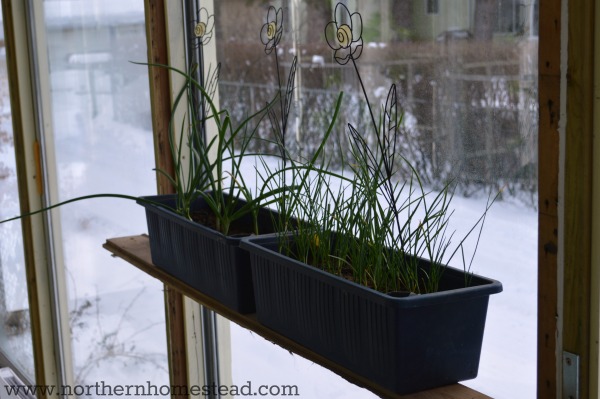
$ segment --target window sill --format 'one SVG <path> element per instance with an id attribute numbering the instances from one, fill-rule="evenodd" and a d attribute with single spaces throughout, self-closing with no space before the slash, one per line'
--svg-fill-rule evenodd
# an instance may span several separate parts
<path id="1" fill-rule="evenodd" d="M 192 288 L 158 268 L 151 262 L 149 244 L 147 235 L 114 238 L 108 239 L 103 247 L 113 254 L 125 260 L 149 275 L 158 279 L 162 282 L 235 323 L 292 352 L 318 364 L 334 372 L 352 383 L 363 387 L 384 398 L 419 399 L 489 399 L 490 397 L 459 384 L 452 385 L 409 395 L 399 395 L 383 389 L 365 378 L 355 374 L 350 371 L 311 351 L 283 336 L 267 328 L 258 322 L 254 314 L 242 315 L 230 310 L 211 298 Z"/>

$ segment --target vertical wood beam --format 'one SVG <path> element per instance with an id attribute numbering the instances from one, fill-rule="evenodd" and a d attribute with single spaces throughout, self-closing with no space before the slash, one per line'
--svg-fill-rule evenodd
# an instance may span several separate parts
<path id="1" fill-rule="evenodd" d="M 174 178 L 175 174 L 169 140 L 169 123 L 171 116 L 171 95 L 168 69 L 159 67 L 148 67 L 152 113 L 152 124 L 154 137 L 155 155 L 155 162 L 156 166 Z M 145 15 L 148 59 L 148 63 L 168 65 L 169 61 L 168 56 L 168 43 L 164 0 L 145 0 Z M 158 194 L 174 193 L 174 188 L 169 179 L 161 173 L 157 173 Z"/>
<path id="2" fill-rule="evenodd" d="M 541 0 L 539 6 L 539 54 L 538 58 L 539 118 L 538 149 L 538 201 L 538 315 L 537 398 L 557 398 L 557 363 L 561 357 L 557 356 L 558 314 L 558 220 L 559 186 L 558 182 L 559 170 L 559 129 L 561 62 L 560 52 L 561 34 L 561 0 Z"/>
<path id="3" fill-rule="evenodd" d="M 163 68 L 149 67 L 149 77 L 152 112 L 152 120 L 155 148 L 155 159 L 156 167 L 167 172 L 171 177 L 175 176 L 169 141 L 169 123 L 171 115 L 171 94 L 168 69 Z M 188 386 L 188 378 L 184 315 L 184 298 L 180 293 L 165 286 L 164 290 L 170 377 L 171 384 L 175 386 Z M 169 64 L 165 6 L 164 0 L 145 0 L 145 12 L 148 59 L 148 63 Z M 157 173 L 158 194 L 174 193 L 174 188 L 168 179 L 161 174 Z M 188 397 L 179 391 L 178 397 Z"/>
<path id="4" fill-rule="evenodd" d="M 600 397 L 600 273 L 600 248 L 597 244 L 600 240 L 600 24 L 595 24 L 594 33 L 595 38 L 594 47 L 594 114 L 593 129 L 594 133 L 593 142 L 593 163 L 592 168 L 593 172 L 592 201 L 592 230 L 591 237 L 592 241 L 591 278 L 590 325 L 590 390 L 589 395 L 596 398 Z M 600 6 L 594 10 L 596 22 L 600 17 Z"/>
<path id="5" fill-rule="evenodd" d="M 566 89 L 566 110 L 567 114 L 565 136 L 564 181 L 564 269 L 563 327 L 562 346 L 564 350 L 580 355 L 579 398 L 589 398 L 590 368 L 590 322 L 591 266 L 592 175 L 593 121 L 594 31 L 595 0 L 590 0 L 568 1 L 568 49 Z"/>

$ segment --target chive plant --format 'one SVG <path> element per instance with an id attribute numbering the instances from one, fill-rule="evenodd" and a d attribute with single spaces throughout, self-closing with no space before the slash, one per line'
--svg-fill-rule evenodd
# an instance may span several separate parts
<path id="1" fill-rule="evenodd" d="M 167 177 L 175 188 L 176 194 L 176 206 L 172 209 L 167 205 L 144 198 L 118 194 L 106 193 L 83 196 L 64 201 L 36 211 L 0 221 L 2 223 L 43 212 L 72 202 L 103 197 L 128 199 L 168 208 L 187 218 L 192 219 L 191 206 L 197 199 L 202 198 L 215 216 L 216 229 L 227 236 L 233 222 L 250 214 L 253 220 L 252 233 L 258 234 L 259 228 L 257 219 L 259 208 L 275 202 L 285 187 L 276 187 L 272 190 L 263 189 L 255 197 L 246 184 L 242 170 L 242 162 L 247 152 L 248 144 L 254 135 L 261 120 L 268 114 L 273 102 L 242 120 L 238 126 L 234 126 L 228 110 L 219 110 L 213 99 L 217 89 L 220 66 L 208 72 L 205 86 L 194 79 L 197 65 L 191 67 L 190 74 L 170 66 L 159 64 L 135 63 L 155 68 L 165 68 L 183 77 L 184 83 L 176 94 L 169 124 L 169 143 L 174 166 L 175 177 L 160 168 L 156 171 Z M 204 46 L 211 40 L 215 17 L 207 14 L 203 7 L 194 28 L 195 39 L 192 44 L 196 47 Z M 205 135 L 205 125 L 210 122 L 215 126 L 216 134 L 207 141 Z M 183 121 L 176 121 L 179 107 L 187 107 Z"/>
<path id="2" fill-rule="evenodd" d="M 265 107 L 242 120 L 239 125 L 234 126 L 228 110 L 219 110 L 213 99 L 218 82 L 219 66 L 210 72 L 205 87 L 193 78 L 194 69 L 190 74 L 168 65 L 157 64 L 141 64 L 156 68 L 165 68 L 184 77 L 184 83 L 175 96 L 169 127 L 169 143 L 174 166 L 175 176 L 171 176 L 161 168 L 156 171 L 167 177 L 175 188 L 176 206 L 172 209 L 167 205 L 144 198 L 112 193 L 105 193 L 83 196 L 67 200 L 36 211 L 1 221 L 3 223 L 39 213 L 73 202 L 96 198 L 119 198 L 137 201 L 168 208 L 187 218 L 192 219 L 191 206 L 197 199 L 202 198 L 215 216 L 216 230 L 227 235 L 233 222 L 248 215 L 252 216 L 253 222 L 250 233 L 259 234 L 257 216 L 260 207 L 269 205 L 277 200 L 284 187 L 275 187 L 271 190 L 263 189 L 255 196 L 246 184 L 242 170 L 242 163 L 249 144 L 260 122 L 266 115 L 273 103 L 268 103 Z M 216 134 L 207 141 L 204 137 L 204 126 L 210 121 L 214 123 Z M 183 120 L 178 121 L 176 117 L 179 107 L 187 107 Z M 204 105 L 200 108 L 195 99 L 198 92 Z"/>
<path id="3" fill-rule="evenodd" d="M 484 212 L 457 244 L 453 245 L 454 232 L 449 232 L 449 223 L 452 213 L 450 206 L 454 192 L 450 181 L 438 192 L 428 191 L 416 170 L 407 159 L 400 154 L 398 142 L 402 137 L 402 114 L 395 85 L 391 87 L 377 119 L 370 101 L 356 61 L 362 52 L 362 19 L 359 13 L 352 13 L 340 2 L 335 9 L 336 20 L 329 23 L 325 31 L 327 42 L 335 52 L 334 59 L 341 65 L 352 63 L 372 121 L 368 131 L 360 131 L 348 123 L 350 156 L 344 164 L 350 173 L 334 173 L 328 170 L 324 161 L 315 157 L 303 163 L 291 161 L 288 169 L 296 180 L 294 188 L 284 200 L 287 212 L 297 219 L 297 224 L 281 233 L 280 251 L 314 266 L 383 292 L 403 292 L 419 294 L 438 291 L 445 266 L 458 254 L 461 258 L 465 275 L 465 285 L 469 284 L 470 269 L 488 210 L 496 198 L 488 199 Z M 478 230 L 475 249 L 470 259 L 465 256 L 464 245 L 468 237 Z M 407 179 L 399 182 L 397 170 L 404 168 L 410 172 Z M 320 150 L 330 135 L 325 134 Z"/>
<path id="4" fill-rule="evenodd" d="M 292 64 L 285 89 L 283 91 L 277 50 L 275 57 L 279 93 L 261 109 L 249 115 L 235 126 L 228 110 L 220 110 L 213 99 L 218 87 L 220 65 L 209 71 L 204 84 L 195 79 L 198 65 L 193 66 L 188 73 L 168 65 L 159 64 L 135 63 L 153 68 L 165 68 L 183 78 L 183 85 L 175 95 L 169 125 L 169 143 L 173 162 L 174 176 L 161 169 L 156 170 L 168 179 L 175 189 L 176 206 L 172 209 L 167 205 L 144 198 L 118 194 L 96 194 L 74 198 L 39 210 L 2 221 L 2 223 L 43 212 L 69 203 L 93 198 L 112 197 L 133 200 L 167 208 L 191 220 L 192 216 L 192 203 L 202 198 L 215 216 L 216 229 L 227 236 L 232 224 L 239 219 L 250 215 L 253 221 L 252 233 L 259 234 L 258 213 L 260 208 L 276 204 L 282 216 L 275 222 L 287 227 L 288 214 L 285 199 L 286 193 L 296 188 L 286 184 L 286 174 L 292 170 L 297 177 L 301 170 L 306 170 L 305 179 L 309 170 L 295 161 L 288 162 L 290 156 L 287 150 L 287 135 L 290 110 L 292 102 L 296 69 L 296 57 Z M 261 155 L 248 152 L 248 146 L 255 137 L 258 127 L 265 117 L 269 119 L 274 136 L 273 142 L 280 148 L 281 167 L 265 179 L 266 183 L 254 194 L 245 181 L 247 177 L 242 171 L 242 162 L 247 157 Z M 261 37 L 267 55 L 276 50 L 283 32 L 282 21 L 282 10 L 270 6 L 266 23 L 261 31 Z M 193 45 L 199 47 L 206 45 L 212 36 L 214 16 L 207 16 L 206 21 L 197 20 L 194 31 L 196 39 Z M 207 139 L 205 133 L 207 124 L 214 126 L 215 135 Z M 182 108 L 186 109 L 183 118 L 177 121 L 177 116 Z M 338 114 L 341 101 L 341 94 L 333 114 Z M 325 136 L 331 134 L 332 124 Z M 314 159 L 307 163 L 314 167 Z M 323 148 L 314 155 L 316 159 Z"/>
<path id="5" fill-rule="evenodd" d="M 286 187 L 277 187 L 272 190 L 262 190 L 255 197 L 245 181 L 242 162 L 247 154 L 248 145 L 256 132 L 260 122 L 267 114 L 273 103 L 268 103 L 265 107 L 250 115 L 234 126 L 228 110 L 219 110 L 213 99 L 213 94 L 189 74 L 169 66 L 161 65 L 185 78 L 185 83 L 175 97 L 169 131 L 170 142 L 175 168 L 175 178 L 170 177 L 165 171 L 158 171 L 168 177 L 176 188 L 177 198 L 177 212 L 191 219 L 190 209 L 193 202 L 199 198 L 203 199 L 216 217 L 216 229 L 227 236 L 233 222 L 247 215 L 252 215 L 254 221 L 252 233 L 258 234 L 257 214 L 260 206 L 267 206 L 277 200 L 279 194 Z M 211 139 L 205 139 L 203 129 L 210 121 L 214 124 L 216 133 Z M 179 106 L 187 106 L 187 118 L 179 123 L 174 117 Z M 196 91 L 200 93 L 204 106 L 204 113 L 192 100 Z M 215 88 L 218 73 L 211 74 L 206 87 Z M 186 149 L 192 156 L 186 157 L 183 153 Z M 243 199 L 246 203 L 241 203 L 238 199 Z"/>
<path id="6" fill-rule="evenodd" d="M 279 101 L 278 113 L 275 106 L 269 108 L 268 112 L 271 128 L 274 138 L 274 142 L 279 151 L 279 155 L 281 162 L 281 169 L 286 170 L 289 157 L 287 143 L 287 138 L 289 126 L 289 118 L 293 97 L 297 64 L 297 56 L 293 57 L 286 85 L 285 92 L 283 89 L 280 68 L 278 46 L 283 34 L 283 11 L 281 7 L 277 9 L 271 5 L 267 12 L 267 19 L 260 32 L 260 37 L 262 42 L 265 46 L 264 50 L 267 55 L 274 54 L 278 90 L 277 97 Z M 280 184 L 284 189 L 281 199 L 278 202 L 278 210 L 283 218 L 287 218 L 287 211 L 285 207 L 285 200 L 286 172 L 277 174 L 281 180 Z"/>

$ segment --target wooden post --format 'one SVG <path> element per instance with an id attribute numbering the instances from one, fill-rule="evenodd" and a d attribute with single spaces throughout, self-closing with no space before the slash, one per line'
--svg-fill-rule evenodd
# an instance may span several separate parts
<path id="1" fill-rule="evenodd" d="M 149 72 L 150 89 L 152 110 L 152 122 L 154 137 L 156 166 L 174 177 L 174 170 L 169 141 L 169 123 L 171 116 L 171 96 L 168 70 L 164 68 L 150 67 Z M 170 379 L 171 385 L 181 387 L 188 386 L 188 379 L 185 338 L 183 295 L 177 291 L 165 286 L 165 303 Z M 167 44 L 167 32 L 164 0 L 145 0 L 146 31 L 148 54 L 148 63 L 169 64 Z M 161 174 L 157 174 L 158 194 L 174 193 L 174 188 L 168 179 Z M 176 396 L 188 397 L 182 394 Z"/>
<path id="2" fill-rule="evenodd" d="M 564 229 L 562 238 L 564 245 L 564 281 L 561 282 L 564 290 L 563 307 L 563 329 L 562 349 L 579 355 L 580 362 L 579 391 L 579 398 L 589 398 L 590 340 L 591 249 L 591 224 L 593 120 L 594 56 L 594 0 L 568 1 L 568 51 L 566 85 L 566 114 L 564 176 Z"/>
<path id="3" fill-rule="evenodd" d="M 544 0 L 539 3 L 539 56 L 538 60 L 539 114 L 538 153 L 539 172 L 538 183 L 539 212 L 538 227 L 538 315 L 537 398 L 557 398 L 557 363 L 558 305 L 557 275 L 558 271 L 558 208 L 559 142 L 560 82 L 560 62 L 561 24 L 561 0 Z"/>
<path id="4" fill-rule="evenodd" d="M 164 68 L 156 67 L 150 67 L 148 72 L 149 76 L 152 113 L 152 123 L 154 138 L 156 166 L 167 172 L 171 176 L 175 175 L 169 140 L 169 123 L 171 116 L 171 97 L 168 71 Z M 165 65 L 169 63 L 168 56 L 166 26 L 164 7 L 164 0 L 146 0 L 145 3 L 148 62 Z M 169 180 L 163 174 L 157 174 L 159 194 L 165 194 L 174 192 L 174 188 Z"/>
<path id="5" fill-rule="evenodd" d="M 568 1 L 567 16 L 561 14 L 561 0 L 547 0 L 540 3 L 539 95 L 540 111 L 539 149 L 539 218 L 538 397 L 554 398 L 560 395 L 562 350 L 579 355 L 579 397 L 589 397 L 591 383 L 590 374 L 592 349 L 590 343 L 591 252 L 593 110 L 594 58 L 594 26 L 595 4 L 593 0 Z M 561 98 L 561 68 L 565 76 L 564 85 L 566 96 Z M 560 53 L 567 51 L 566 64 L 561 66 Z M 566 119 L 559 123 L 561 100 Z M 568 17 L 568 26 L 561 27 L 562 17 Z M 559 158 L 561 144 L 564 149 L 564 161 Z M 559 129 L 564 129 L 564 136 L 559 139 Z"/>
<path id="6" fill-rule="evenodd" d="M 591 243 L 600 243 L 600 87 L 598 83 L 600 79 L 600 24 L 594 26 L 594 83 L 594 111 L 593 130 L 595 137 L 593 141 L 593 163 L 592 168 L 593 172 L 592 201 L 592 222 Z M 600 246 L 592 244 L 591 263 L 591 290 L 590 313 L 590 376 L 589 397 L 600 397 L 600 303 Z M 595 8 L 595 22 L 600 18 L 600 7 Z"/>

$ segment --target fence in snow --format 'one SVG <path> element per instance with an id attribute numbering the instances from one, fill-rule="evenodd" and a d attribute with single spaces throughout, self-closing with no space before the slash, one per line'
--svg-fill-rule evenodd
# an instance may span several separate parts
<path id="1" fill-rule="evenodd" d="M 397 83 L 404 114 L 404 127 L 400 141 L 402 154 L 413 163 L 430 185 L 438 186 L 451 179 L 455 180 L 463 194 L 471 194 L 477 191 L 494 192 L 504 187 L 506 194 L 522 196 L 533 204 L 537 190 L 537 89 L 536 74 L 517 62 L 507 61 L 474 62 L 450 66 L 432 59 L 419 59 L 361 65 L 361 72 L 376 114 L 384 102 L 391 82 Z M 319 74 L 325 76 L 338 76 L 341 84 L 325 88 L 302 85 L 297 94 L 298 102 L 294 104 L 292 129 L 288 143 L 297 153 L 307 155 L 316 149 L 331 118 L 333 105 L 341 89 L 344 93 L 344 102 L 334 135 L 327 149 L 330 158 L 339 164 L 342 156 L 348 156 L 347 123 L 351 123 L 366 136 L 372 134 L 365 102 L 361 95 L 357 80 L 336 65 L 302 64 L 300 75 L 301 80 Z M 220 98 L 222 107 L 231 111 L 236 119 L 240 119 L 250 110 L 258 109 L 275 96 L 275 85 L 229 81 L 220 81 Z M 274 151 L 273 145 L 263 141 L 257 141 L 254 149 L 262 151 Z M 267 124 L 258 131 L 261 138 L 272 138 L 272 134 Z"/>

